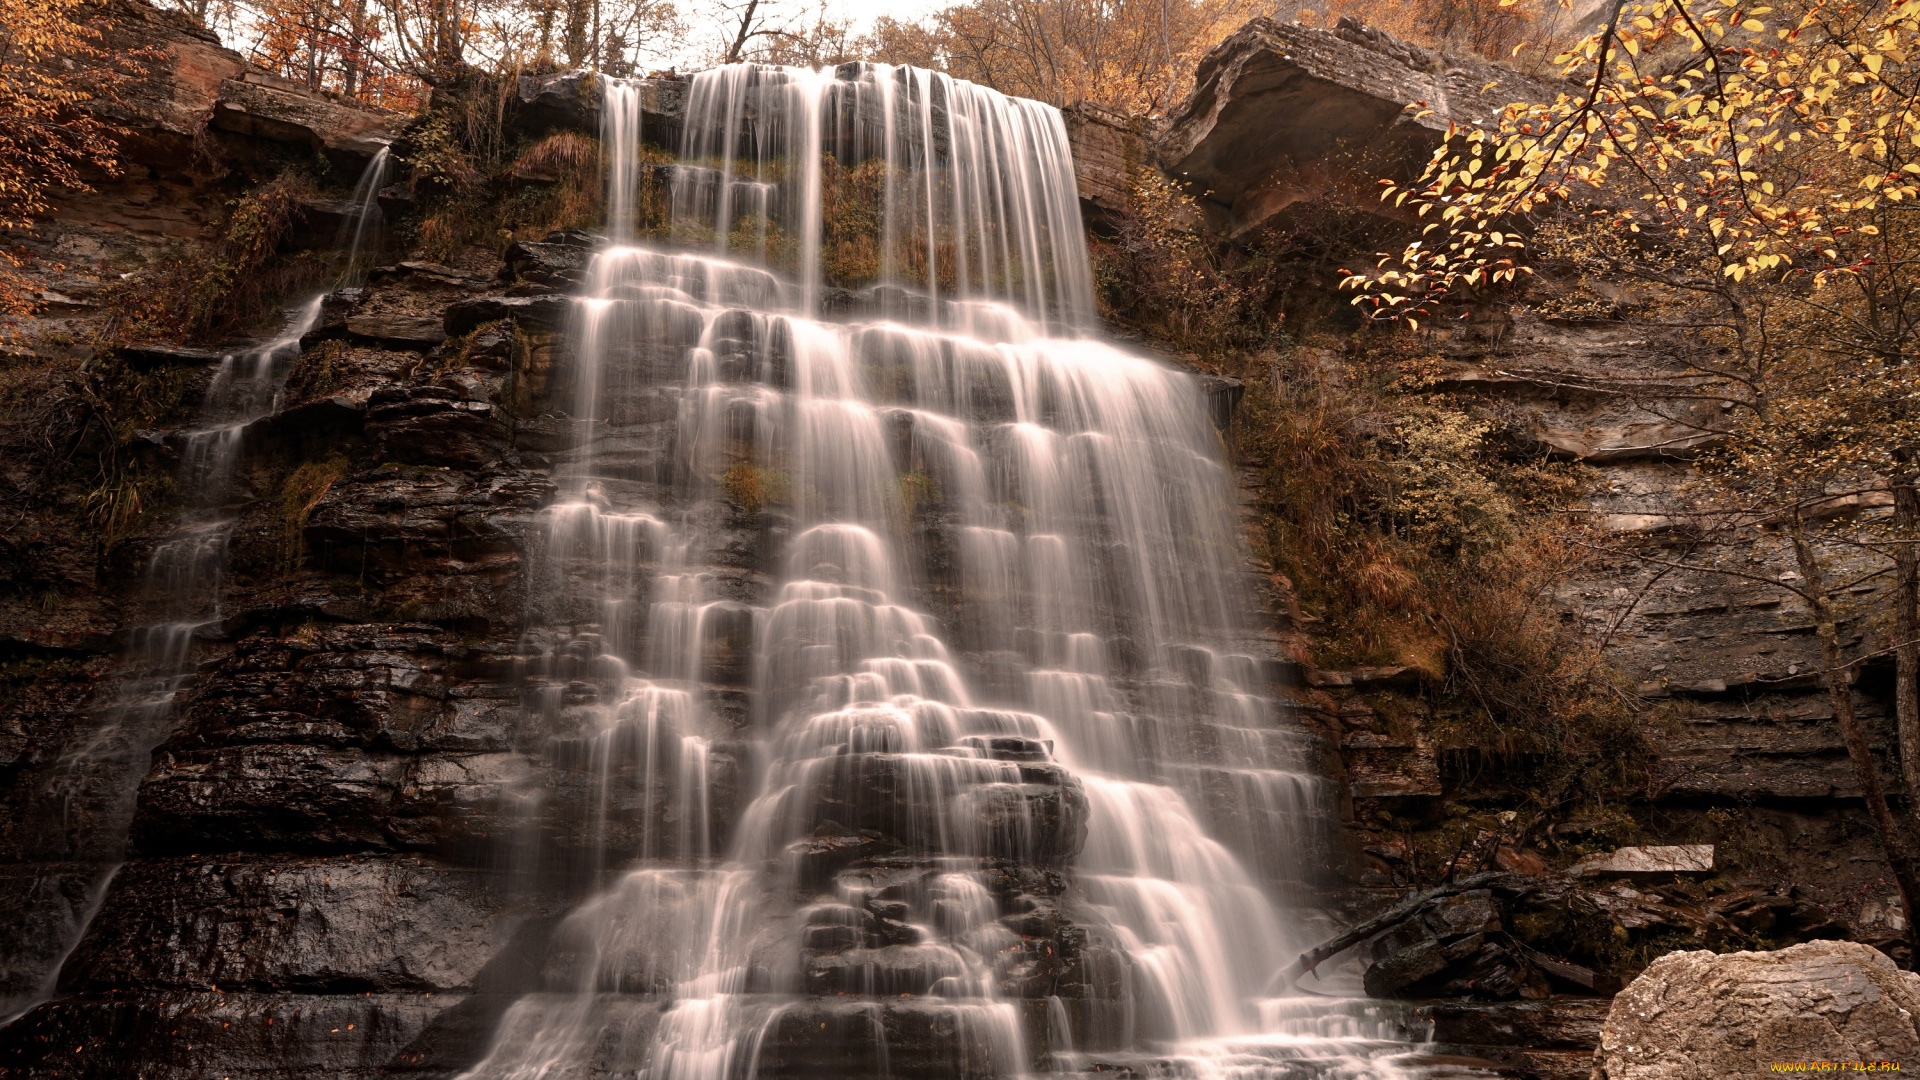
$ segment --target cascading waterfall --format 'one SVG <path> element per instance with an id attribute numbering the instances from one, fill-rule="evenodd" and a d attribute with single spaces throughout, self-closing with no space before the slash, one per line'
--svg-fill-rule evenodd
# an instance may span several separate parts
<path id="1" fill-rule="evenodd" d="M 1141 1076 L 1397 1076 L 1392 1024 L 1361 1000 L 1265 994 L 1276 971 L 1320 935 L 1302 910 L 1325 846 L 1321 791 L 1273 697 L 1273 666 L 1250 614 L 1230 475 L 1195 379 L 1100 341 L 1065 126 L 1056 110 L 917 69 L 855 64 L 824 72 L 740 64 L 693 77 L 677 165 L 642 168 L 639 86 L 607 79 L 603 113 L 612 243 L 599 250 L 576 305 L 569 402 L 574 447 L 555 461 L 558 491 L 532 592 L 527 705 L 594 790 L 578 859 L 549 856 L 539 870 L 595 884 L 557 931 L 541 987 L 510 1006 L 472 1080 L 605 1076 L 676 1080 L 819 1076 L 1003 1076 L 1128 1062 Z"/>
<path id="2" fill-rule="evenodd" d="M 153 549 L 138 610 L 152 620 L 131 631 L 112 690 L 86 737 L 66 749 L 34 801 L 42 832 L 70 861 L 89 866 L 91 882 L 79 907 L 72 907 L 52 880 L 41 883 L 46 896 L 34 898 L 51 911 L 47 921 L 58 928 L 60 946 L 46 954 L 32 986 L 0 994 L 0 1026 L 10 1022 L 53 995 L 62 965 L 85 933 L 120 865 L 140 783 L 149 769 L 153 751 L 167 736 L 177 698 L 193 683 L 196 669 L 195 641 L 221 628 L 228 540 L 236 522 L 231 483 L 249 425 L 273 412 L 288 361 L 299 354 L 301 337 L 317 323 L 326 293 L 321 291 L 285 311 L 283 325 L 269 342 L 223 356 L 212 376 L 195 427 L 178 435 L 180 462 L 176 489 L 189 495 L 174 527 Z M 362 284 L 384 220 L 376 198 L 388 173 L 391 152 L 382 146 L 359 177 L 336 243 L 345 260 L 335 289 Z"/>

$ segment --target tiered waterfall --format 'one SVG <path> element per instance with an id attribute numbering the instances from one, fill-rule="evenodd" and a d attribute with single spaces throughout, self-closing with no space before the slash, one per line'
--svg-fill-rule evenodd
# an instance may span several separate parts
<path id="1" fill-rule="evenodd" d="M 1361 1002 L 1269 995 L 1275 974 L 1323 929 L 1303 916 L 1327 859 L 1323 788 L 1275 700 L 1273 648 L 1257 628 L 1225 447 L 1195 377 L 1101 341 L 1066 131 L 1055 109 L 915 69 L 853 64 L 829 72 L 737 65 L 694 77 L 677 146 L 644 150 L 639 85 L 604 81 L 609 226 L 576 299 L 571 348 L 548 376 L 569 430 L 531 588 L 525 676 L 528 711 L 592 792 L 586 844 L 548 844 L 534 793 L 510 865 L 591 885 L 557 930 L 538 989 L 511 1004 L 473 1078 L 987 1077 L 1132 1066 L 1138 1075 L 1393 1076 L 1395 1045 Z"/>

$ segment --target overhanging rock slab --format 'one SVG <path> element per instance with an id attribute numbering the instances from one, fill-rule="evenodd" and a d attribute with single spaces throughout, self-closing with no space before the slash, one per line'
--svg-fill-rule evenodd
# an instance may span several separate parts
<path id="1" fill-rule="evenodd" d="M 1239 233 L 1258 225 L 1291 204 L 1348 184 L 1370 187 L 1378 178 L 1413 179 L 1452 124 L 1492 123 L 1509 101 L 1553 101 L 1568 85 L 1532 78 L 1480 59 L 1439 54 L 1346 19 L 1330 30 L 1257 18 L 1210 52 L 1197 70 L 1195 92 L 1174 116 L 1156 146 L 1160 167 L 1204 194 L 1228 232 Z"/>

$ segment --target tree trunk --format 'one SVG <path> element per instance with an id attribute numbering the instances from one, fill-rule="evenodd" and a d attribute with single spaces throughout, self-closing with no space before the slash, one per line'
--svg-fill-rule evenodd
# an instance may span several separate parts
<path id="1" fill-rule="evenodd" d="M 1897 570 L 1895 606 L 1896 664 L 1896 711 L 1900 765 L 1908 814 L 1920 819 L 1920 488 L 1915 487 L 1920 478 L 1908 470 L 1893 478 L 1895 537 L 1894 557 Z M 1911 468 L 1914 451 L 1908 447 L 1895 452 L 1903 465 Z"/>
<path id="2" fill-rule="evenodd" d="M 364 51 L 367 40 L 367 0 L 355 0 L 349 7 L 348 28 L 350 40 L 343 50 L 343 95 L 349 99 L 356 99 L 360 91 Z"/>
<path id="3" fill-rule="evenodd" d="M 1905 832 L 1888 805 L 1873 755 L 1853 709 L 1846 664 L 1842 655 L 1837 624 L 1823 571 L 1805 534 L 1804 526 L 1796 513 L 1790 524 L 1790 537 L 1811 604 L 1822 655 L 1823 674 L 1833 708 L 1869 813 L 1900 892 L 1906 923 L 1907 938 L 1920 958 L 1920 878 Z"/>
<path id="4" fill-rule="evenodd" d="M 738 63 L 742 49 L 751 34 L 752 20 L 760 0 L 749 0 L 741 18 L 738 32 L 727 53 L 726 63 Z"/>
<path id="5" fill-rule="evenodd" d="M 588 57 L 588 34 L 590 19 L 590 0 L 566 0 L 563 36 L 563 46 L 568 67 L 581 67 Z"/>

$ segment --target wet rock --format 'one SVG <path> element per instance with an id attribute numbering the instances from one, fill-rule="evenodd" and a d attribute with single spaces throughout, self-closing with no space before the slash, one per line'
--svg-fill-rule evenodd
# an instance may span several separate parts
<path id="1" fill-rule="evenodd" d="M 134 345 L 120 347 L 115 351 L 121 360 L 134 370 L 144 372 L 166 367 L 200 367 L 219 362 L 224 354 L 218 350 L 168 345 Z"/>
<path id="2" fill-rule="evenodd" d="M 366 431 L 381 459 L 408 465 L 442 466 L 480 470 L 501 461 L 511 444 L 511 432 L 503 416 L 490 402 L 470 400 L 457 388 L 442 385 L 376 390 L 368 401 Z"/>
<path id="3" fill-rule="evenodd" d="M 1045 761 L 1051 759 L 1053 750 L 1052 742 L 1016 736 L 968 736 L 960 739 L 960 745 L 976 750 L 983 756 L 997 760 L 1014 761 Z"/>
<path id="4" fill-rule="evenodd" d="M 62 998 L 42 1006 L 10 1025 L 0 1051 L 0 1069 L 16 1075 L 108 1080 L 137 1076 L 150 1080 L 206 1080 L 210 1062 L 217 1061 L 218 1076 L 235 1080 L 260 1080 L 289 1076 L 327 1077 L 331 1080 L 372 1080 L 388 1074 L 387 1063 L 401 1064 L 404 1050 L 438 1017 L 462 1002 L 463 994 L 417 992 L 334 994 L 199 991 Z"/>
<path id="5" fill-rule="evenodd" d="M 1202 390 L 1210 417 L 1216 428 L 1224 432 L 1230 427 L 1234 413 L 1245 391 L 1245 385 L 1242 380 L 1219 376 L 1203 376 L 1201 380 Z"/>
<path id="6" fill-rule="evenodd" d="M 1823 908 L 1790 890 L 1775 892 L 1747 889 L 1711 894 L 1701 885 L 1684 880 L 1638 889 L 1622 884 L 1605 885 L 1563 874 L 1528 875 L 1497 873 L 1483 876 L 1489 887 L 1431 900 L 1376 937 L 1370 945 L 1373 967 L 1365 974 L 1369 994 L 1406 997 L 1464 997 L 1485 1001 L 1540 997 L 1548 988 L 1560 993 L 1609 995 L 1637 973 L 1636 950 L 1652 946 L 1670 948 L 1676 935 L 1722 951 L 1762 942 L 1796 942 L 1848 936 L 1848 929 Z"/>
<path id="7" fill-rule="evenodd" d="M 587 246 L 565 243 L 519 241 L 509 246 L 505 255 L 504 273 L 512 279 L 565 289 L 578 285 L 584 278 L 585 269 L 592 260 L 592 250 Z"/>
<path id="8" fill-rule="evenodd" d="M 1109 214 L 1125 213 L 1131 208 L 1134 171 L 1151 158 L 1150 140 L 1159 132 L 1156 122 L 1128 115 L 1095 102 L 1081 101 L 1061 109 L 1073 154 L 1078 194 L 1084 205 Z"/>
<path id="9" fill-rule="evenodd" d="M 448 336 L 455 337 L 467 334 L 484 324 L 506 319 L 529 323 L 551 329 L 565 329 L 574 306 L 570 298 L 559 294 L 527 297 L 488 297 L 460 301 L 446 308 L 443 325 Z"/>
<path id="10" fill-rule="evenodd" d="M 821 301 L 823 312 L 830 317 L 884 319 L 916 324 L 931 324 L 938 314 L 938 304 L 931 295 L 892 285 L 877 285 L 864 289 L 835 288 L 827 290 Z"/>
<path id="11" fill-rule="evenodd" d="M 854 994 L 896 997 L 905 994 L 934 994 L 944 987 L 963 989 L 967 966 L 962 956 L 950 947 L 928 943 L 891 945 L 878 948 L 858 948 L 808 957 L 805 974 L 807 991 L 813 994 Z"/>
<path id="12" fill-rule="evenodd" d="M 904 850 L 901 844 L 873 830 L 851 833 L 836 829 L 821 828 L 813 835 L 788 846 L 784 854 L 795 866 L 798 880 L 803 887 L 815 888 L 828 884 L 848 866 L 876 859 L 882 859 L 898 855 Z"/>
<path id="13" fill-rule="evenodd" d="M 1593 1066 L 1593 1052 L 1611 1004 L 1605 997 L 1557 997 L 1547 1000 L 1488 1003 L 1458 1001 L 1421 1004 L 1414 1016 L 1432 1024 L 1431 1037 L 1440 1052 L 1450 1055 L 1469 1055 L 1492 1063 L 1499 1074 L 1533 1077 L 1539 1080 L 1588 1080 Z"/>
<path id="14" fill-rule="evenodd" d="M 165 749 L 186 751 L 265 743 L 296 743 L 333 747 L 375 747 L 408 751 L 434 745 L 432 733 L 454 710 L 449 665 L 444 653 L 450 637 L 427 629 L 332 627 L 286 637 L 260 633 L 241 640 L 222 670 L 208 679 Z"/>
<path id="15" fill-rule="evenodd" d="M 411 763 L 407 757 L 358 749 L 280 744 L 268 744 L 199 751 L 162 752 L 141 790 L 141 807 L 133 829 L 133 844 L 147 852 L 301 851 L 310 852 L 380 850 L 392 846 L 387 827 L 396 797 Z"/>
<path id="16" fill-rule="evenodd" d="M 411 286 L 426 285 L 449 286 L 460 288 L 484 286 L 489 278 L 478 273 L 424 260 L 404 260 L 394 264 L 375 267 L 368 271 L 368 281 L 372 286 L 400 282 Z"/>
<path id="17" fill-rule="evenodd" d="M 391 348 L 425 350 L 447 339 L 443 318 L 427 315 L 370 314 L 350 316 L 346 319 L 345 326 L 348 337 L 367 343 Z"/>
<path id="18" fill-rule="evenodd" d="M 815 770 L 803 794 L 814 823 L 876 832 L 920 852 L 999 856 L 1046 866 L 1061 863 L 1077 853 L 1085 839 L 1087 803 L 1078 781 L 1059 766 L 1043 762 L 998 763 L 941 755 L 847 754 L 834 758 Z"/>
<path id="19" fill-rule="evenodd" d="M 538 76 L 520 76 L 515 87 L 517 102 L 510 124 L 517 133 L 537 137 L 559 130 L 573 130 L 593 134 L 599 133 L 602 89 L 596 73 L 576 69 Z M 671 77 L 651 77 L 637 81 L 640 97 L 642 139 L 666 146 L 677 146 L 686 103 L 688 80 Z"/>
<path id="20" fill-rule="evenodd" d="M 1521 1001 L 1493 1004 L 1455 1002 L 1423 1004 L 1418 1015 L 1435 1023 L 1433 1037 L 1436 1042 L 1482 1046 L 1519 1046 L 1590 1051 L 1599 1043 L 1601 1029 L 1612 1006 L 1606 998 L 1559 998 L 1549 1001 Z"/>
<path id="21" fill-rule="evenodd" d="M 92 933 L 73 957 L 62 980 L 65 990 L 86 992 L 141 987 L 367 992 L 460 990 L 471 986 L 479 971 L 505 942 L 510 924 L 483 873 L 416 857 L 307 858 L 267 856 L 134 862 L 117 875 Z"/>
<path id="22" fill-rule="evenodd" d="M 66 945 L 75 939 L 103 882 L 103 868 L 87 863 L 42 863 L 35 865 L 0 865 L 0 1009 L 3 1016 L 40 996 L 48 973 L 59 963 Z"/>
<path id="23" fill-rule="evenodd" d="M 1545 976 L 1505 934 L 1493 891 L 1482 889 L 1443 898 L 1418 919 L 1401 924 L 1374 944 L 1375 959 L 1364 975 L 1367 992 L 1374 997 L 1469 997 L 1485 1000 L 1546 997 L 1550 990 Z"/>
<path id="24" fill-rule="evenodd" d="M 1746 952 L 1718 955 L 1703 951 L 1671 953 L 1657 960 L 1614 1000 L 1595 1057 L 1593 1080 L 1680 1080 L 1684 1078 L 1760 1075 L 1774 1062 L 1912 1061 L 1920 1055 L 1920 976 L 1899 970 L 1885 955 L 1868 946 L 1847 942 L 1812 942 L 1773 952 Z"/>
<path id="25" fill-rule="evenodd" d="M 344 228 L 348 227 L 359 217 L 360 205 L 350 199 L 307 197 L 297 200 L 298 211 L 281 242 L 283 250 L 329 250 Z"/>
<path id="26" fill-rule="evenodd" d="M 478 556 L 508 543 L 490 524 L 485 512 L 494 508 L 489 491 L 462 474 L 440 469 L 392 466 L 344 478 L 333 485 L 310 512 L 306 532 L 308 548 L 321 568 L 349 573 L 380 584 L 426 570 L 442 570 L 455 549 Z"/>
<path id="27" fill-rule="evenodd" d="M 980 1080 L 1017 1071 L 1024 1065 L 1014 1054 L 1012 1019 L 1003 1009 L 986 1003 L 963 1003 L 924 999 L 868 1001 L 814 998 L 783 1010 L 761 1045 L 756 1073 L 771 1080 L 808 1080 L 815 1077 L 874 1078 L 888 1077 L 903 1080 Z"/>
<path id="28" fill-rule="evenodd" d="M 1850 929 L 1820 905 L 1799 894 L 1798 887 L 1780 891 L 1765 891 L 1749 888 L 1713 898 L 1705 906 L 1710 913 L 1724 919 L 1738 930 L 1755 938 L 1780 943 L 1797 943 L 1817 940 L 1844 939 L 1850 935 Z"/>

